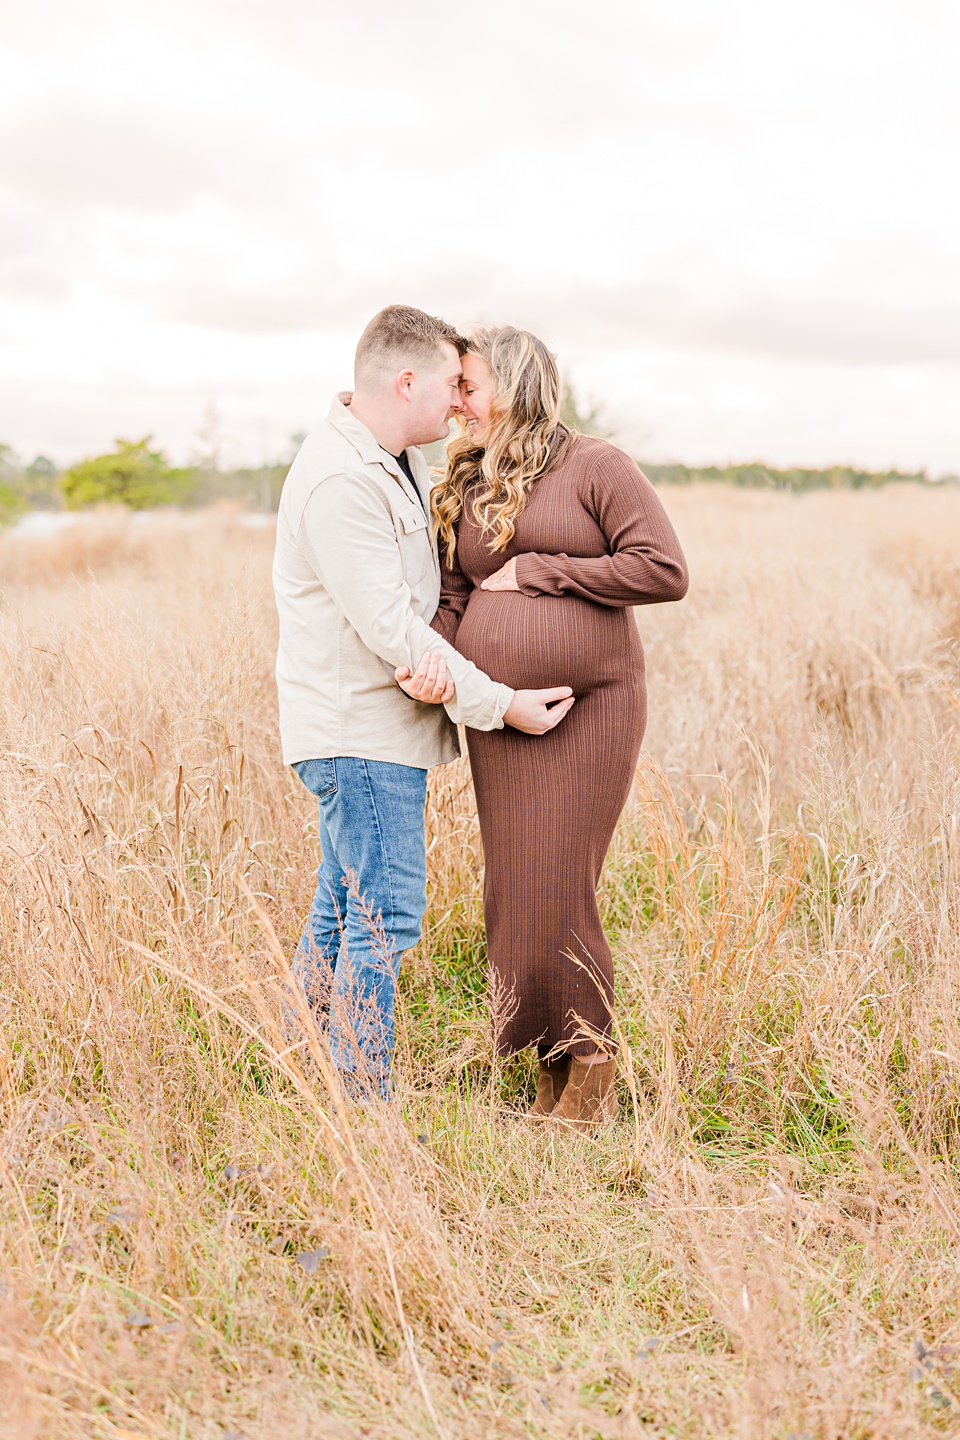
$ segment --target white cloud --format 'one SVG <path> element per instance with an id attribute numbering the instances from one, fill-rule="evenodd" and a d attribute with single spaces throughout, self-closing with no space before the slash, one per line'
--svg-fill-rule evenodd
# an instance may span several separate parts
<path id="1" fill-rule="evenodd" d="M 10 56 L 0 96 L 0 378 L 0 439 L 69 451 L 108 441 L 154 394 L 159 438 L 180 446 L 207 398 L 225 387 L 284 427 L 338 354 L 338 379 L 349 381 L 350 337 L 379 305 L 402 298 L 460 322 L 502 318 L 540 328 L 587 388 L 605 388 L 628 413 L 631 385 L 667 449 L 731 453 L 857 458 L 857 443 L 880 465 L 882 447 L 960 470 L 957 428 L 924 395 L 945 396 L 960 356 L 959 226 L 953 171 L 960 112 L 953 72 L 960 16 L 949 0 L 812 0 L 800 9 L 777 0 L 736 0 L 721 9 L 705 0 L 610 0 L 587 11 L 573 0 L 490 0 L 481 12 L 453 11 L 438 1 L 168 0 L 162 8 L 117 0 L 36 0 L 4 17 Z M 787 403 L 791 392 L 809 397 L 805 413 Z M 250 431 L 236 405 L 237 440 Z M 886 396 L 880 420 L 869 397 Z"/>

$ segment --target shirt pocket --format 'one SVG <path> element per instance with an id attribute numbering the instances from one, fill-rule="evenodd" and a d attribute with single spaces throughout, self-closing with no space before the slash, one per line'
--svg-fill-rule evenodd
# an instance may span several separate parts
<path id="1" fill-rule="evenodd" d="M 399 512 L 399 521 L 404 534 L 408 536 L 413 535 L 418 531 L 427 529 L 427 519 L 424 510 L 418 506 L 411 506 Z"/>
<path id="2" fill-rule="evenodd" d="M 433 536 L 425 513 L 421 506 L 408 506 L 398 511 L 397 515 L 401 550 L 406 578 L 411 583 L 421 580 L 433 567 Z"/>

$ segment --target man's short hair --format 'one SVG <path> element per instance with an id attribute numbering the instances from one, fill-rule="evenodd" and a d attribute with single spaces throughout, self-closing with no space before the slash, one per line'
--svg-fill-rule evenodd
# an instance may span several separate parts
<path id="1" fill-rule="evenodd" d="M 388 373 L 435 363 L 440 359 L 441 346 L 446 343 L 454 347 L 460 357 L 467 352 L 467 341 L 447 322 L 413 307 L 402 305 L 391 305 L 380 311 L 367 325 L 358 342 L 355 359 L 355 381 L 374 373 Z"/>

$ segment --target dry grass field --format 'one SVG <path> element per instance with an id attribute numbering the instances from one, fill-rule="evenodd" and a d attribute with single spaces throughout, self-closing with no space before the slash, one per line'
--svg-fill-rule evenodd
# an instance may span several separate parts
<path id="1" fill-rule="evenodd" d="M 827 1440 L 960 1435 L 960 489 L 788 495 L 710 488 L 663 491 L 690 557 L 693 586 L 684 604 L 638 614 L 648 654 L 651 718 L 639 779 L 604 874 L 603 907 L 617 958 L 622 1118 L 593 1139 L 530 1129 L 531 1061 L 492 1064 L 484 983 L 478 835 L 464 763 L 434 772 L 428 818 L 432 883 L 426 939 L 405 965 L 394 1107 L 355 1109 L 332 1094 L 323 1049 L 291 1049 L 278 1024 L 285 963 L 312 892 L 317 830 L 311 799 L 278 759 L 273 678 L 272 536 L 218 512 L 141 524 L 108 515 L 49 540 L 0 539 L 0 922 L 2 926 L 0 1224 L 0 1435 L 25 1440 L 280 1440 L 721 1437 Z"/>

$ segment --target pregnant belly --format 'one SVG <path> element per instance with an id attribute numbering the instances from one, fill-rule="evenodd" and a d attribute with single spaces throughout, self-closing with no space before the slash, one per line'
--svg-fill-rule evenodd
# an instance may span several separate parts
<path id="1" fill-rule="evenodd" d="M 472 593 L 457 634 L 456 648 L 494 679 L 515 688 L 542 688 L 569 684 L 577 696 L 603 685 L 618 684 L 630 687 L 643 684 L 643 651 L 631 611 L 599 606 L 575 597 L 527 596 L 513 592 L 488 592 L 477 589 Z"/>

